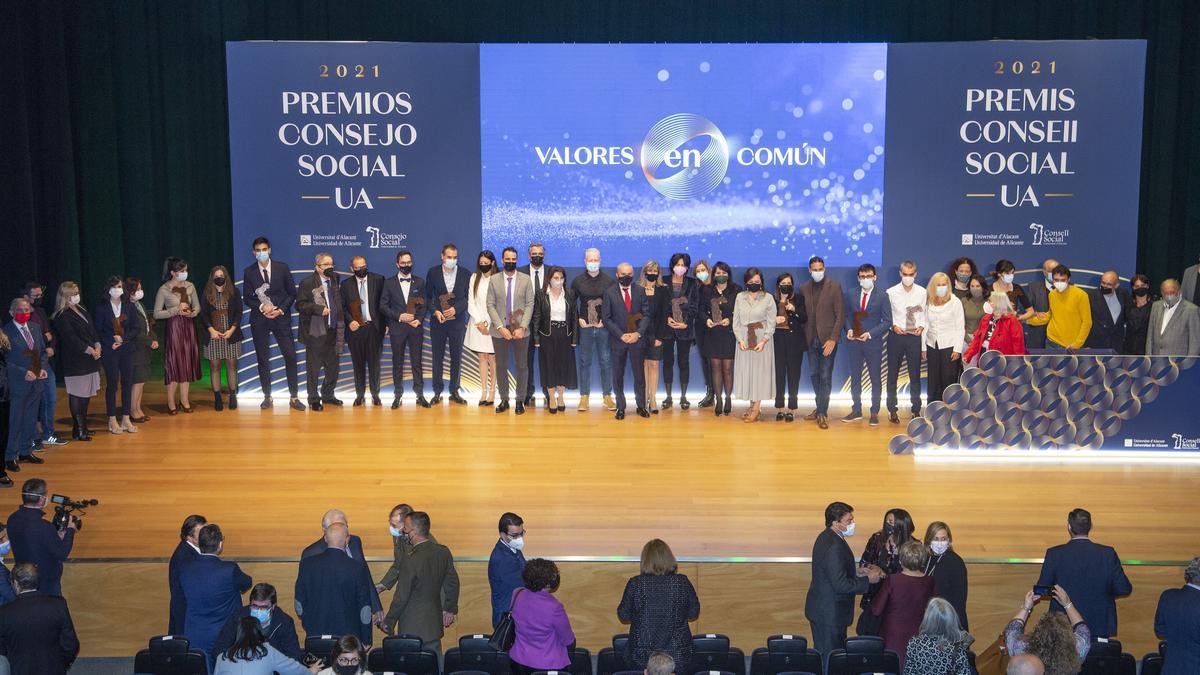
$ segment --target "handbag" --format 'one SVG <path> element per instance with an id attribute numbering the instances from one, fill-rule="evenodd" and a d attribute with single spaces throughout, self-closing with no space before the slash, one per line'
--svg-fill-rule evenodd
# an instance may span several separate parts
<path id="1" fill-rule="evenodd" d="M 522 588 L 514 595 L 512 604 L 509 611 L 503 613 L 488 642 L 489 646 L 498 651 L 504 652 L 508 652 L 515 641 L 516 633 L 515 623 L 511 614 L 511 610 L 520 594 L 524 589 Z"/>
<path id="2" fill-rule="evenodd" d="M 1004 637 L 1002 633 L 995 641 L 978 654 L 976 661 L 976 669 L 979 675 L 1002 675 L 1006 673 L 1009 660 L 1009 656 L 1006 652 L 1004 645 Z"/>

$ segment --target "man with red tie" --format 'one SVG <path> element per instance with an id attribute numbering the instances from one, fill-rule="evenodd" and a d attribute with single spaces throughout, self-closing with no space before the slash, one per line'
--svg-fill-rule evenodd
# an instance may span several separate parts
<path id="1" fill-rule="evenodd" d="M 617 400 L 616 419 L 621 420 L 625 418 L 625 401 L 624 378 L 626 361 L 632 361 L 632 365 L 637 411 L 638 415 L 645 418 L 650 416 L 646 403 L 645 379 L 641 338 L 649 328 L 650 320 L 649 304 L 643 288 L 633 283 L 633 266 L 623 261 L 617 268 L 617 283 L 604 291 L 601 309 L 601 320 L 609 334 L 609 341 L 613 357 L 613 382 Z"/>
<path id="2" fill-rule="evenodd" d="M 869 263 L 861 265 L 858 269 L 859 288 L 848 291 L 845 320 L 852 398 L 852 410 L 841 420 L 847 423 L 861 420 L 863 416 L 861 399 L 862 389 L 861 375 L 865 364 L 870 378 L 872 403 L 870 411 L 869 425 L 875 426 L 879 425 L 878 415 L 881 403 L 881 368 L 884 342 L 891 325 L 890 304 L 885 293 L 875 287 L 877 275 L 875 267 Z"/>
<path id="3" fill-rule="evenodd" d="M 48 375 L 46 368 L 48 361 L 42 334 L 31 321 L 33 308 L 27 299 L 19 296 L 10 303 L 10 314 L 14 320 L 3 328 L 10 347 L 6 362 L 6 371 L 10 394 L 8 421 L 9 425 L 5 458 L 5 465 L 14 466 L 19 458 L 23 461 L 32 459 L 32 450 L 41 399 Z M 14 483 L 0 467 L 0 487 L 11 487 Z"/>

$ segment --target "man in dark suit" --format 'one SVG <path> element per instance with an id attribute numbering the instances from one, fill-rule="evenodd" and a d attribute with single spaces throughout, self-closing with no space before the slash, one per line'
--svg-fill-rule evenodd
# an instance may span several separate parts
<path id="1" fill-rule="evenodd" d="M 239 609 L 231 615 L 222 628 L 214 644 L 213 653 L 218 655 L 228 650 L 236 640 L 238 625 L 242 618 L 253 616 L 259 621 L 259 625 L 270 645 L 285 655 L 297 661 L 303 661 L 303 653 L 300 646 L 293 618 L 277 606 L 277 593 L 275 587 L 268 583 L 258 583 L 251 589 L 247 605 Z"/>
<path id="2" fill-rule="evenodd" d="M 407 350 L 414 392 L 419 406 L 429 408 L 430 404 L 425 398 L 423 392 L 423 368 L 422 363 L 423 321 L 427 311 L 424 280 L 413 274 L 413 257 L 410 251 L 401 249 L 396 258 L 397 274 L 384 281 L 379 304 L 380 312 L 387 322 L 392 354 L 392 372 L 394 387 L 393 409 L 400 407 L 403 393 L 403 367 L 405 354 Z"/>
<path id="3" fill-rule="evenodd" d="M 224 537 L 218 525 L 211 523 L 204 526 L 199 532 L 199 545 L 201 554 L 182 569 L 180 582 L 185 596 L 186 610 L 183 633 L 190 641 L 192 647 L 205 653 L 212 664 L 216 639 L 229 616 L 241 607 L 241 594 L 249 590 L 252 584 L 252 578 L 245 574 L 235 562 L 222 560 L 218 557 L 223 549 Z"/>
<path id="4" fill-rule="evenodd" d="M 1167 641 L 1168 647 L 1164 656 L 1162 675 L 1193 675 L 1200 672 L 1200 555 L 1191 560 L 1185 571 L 1185 586 L 1177 589 L 1167 589 L 1161 594 L 1154 621 L 1156 635 Z"/>
<path id="5" fill-rule="evenodd" d="M 1050 293 L 1053 288 L 1053 270 L 1060 264 L 1054 259 L 1047 259 L 1042 262 L 1042 277 L 1031 281 L 1025 286 L 1026 294 L 1035 312 L 1042 313 L 1049 311 L 1049 301 Z M 1025 345 L 1027 349 L 1045 349 L 1047 325 L 1034 325 L 1027 323 L 1024 325 L 1025 335 Z"/>
<path id="6" fill-rule="evenodd" d="M 326 402 L 335 405 L 342 405 L 335 395 L 340 369 L 339 357 L 344 343 L 344 329 L 340 314 L 343 310 L 333 257 L 327 253 L 318 253 L 314 259 L 314 271 L 300 283 L 296 305 L 299 316 L 299 335 L 306 348 L 306 379 L 308 402 L 313 411 L 322 411 Z"/>
<path id="7" fill-rule="evenodd" d="M 1087 290 L 1092 318 L 1092 327 L 1085 344 L 1085 348 L 1100 349 L 1111 349 L 1118 353 L 1123 352 L 1126 332 L 1126 318 L 1127 310 L 1132 301 L 1131 292 L 1126 288 L 1121 286 L 1119 277 L 1115 271 L 1108 271 L 1101 275 L 1099 288 Z"/>
<path id="8" fill-rule="evenodd" d="M 848 627 L 853 619 L 855 595 L 866 592 L 870 584 L 878 582 L 885 574 L 876 566 L 856 568 L 854 555 L 845 539 L 855 533 L 853 507 L 841 502 L 832 502 L 825 510 L 825 528 L 815 539 L 812 556 L 812 576 L 805 604 L 805 615 L 811 625 L 814 649 L 827 657 L 832 650 L 844 648 Z"/>
<path id="9" fill-rule="evenodd" d="M 397 616 L 396 632 L 415 635 L 421 638 L 425 647 L 439 653 L 444 629 L 455 621 L 458 610 L 459 579 L 453 563 L 453 555 L 447 547 L 429 540 L 430 518 L 426 512 L 416 511 L 405 517 L 402 533 L 408 536 L 413 549 L 399 572 L 389 615 Z"/>
<path id="10" fill-rule="evenodd" d="M 638 416 L 647 418 L 651 415 L 647 409 L 643 351 L 641 339 L 649 328 L 651 319 L 648 300 L 642 287 L 633 283 L 633 266 L 624 261 L 616 269 L 618 283 L 605 290 L 601 307 L 601 320 L 609 334 L 609 343 L 613 358 L 613 380 L 617 399 L 616 420 L 624 420 L 626 407 L 624 381 L 626 361 L 632 361 L 636 408 Z M 634 319 L 634 325 L 630 326 L 630 319 Z"/>
<path id="11" fill-rule="evenodd" d="M 458 266 L 458 250 L 454 244 L 444 244 L 441 254 L 442 264 L 429 269 L 426 279 L 426 305 L 433 309 L 433 318 L 430 323 L 433 388 L 432 404 L 440 404 L 443 387 L 444 358 L 447 342 L 449 343 L 450 365 L 449 400 L 460 405 L 467 404 L 459 393 L 461 382 L 461 360 L 468 319 L 468 291 L 470 272 Z"/>
<path id="12" fill-rule="evenodd" d="M 322 553 L 301 559 L 295 587 L 295 608 L 307 635 L 356 635 L 364 645 L 372 644 L 371 597 L 374 593 L 369 573 L 362 561 L 352 559 L 347 553 L 350 535 L 344 523 L 333 523 L 326 530 L 324 540 L 326 548 Z"/>
<path id="13" fill-rule="evenodd" d="M 522 518 L 515 513 L 505 512 L 499 520 L 499 538 L 489 558 L 488 567 L 488 579 L 491 592 L 492 618 L 493 627 L 497 626 L 503 613 L 509 611 L 513 592 L 524 585 L 523 577 L 526 561 L 522 552 L 525 541 L 525 531 Z"/>
<path id="14" fill-rule="evenodd" d="M 266 237 L 259 237 L 252 242 L 256 262 L 245 268 L 243 275 L 243 300 L 250 312 L 250 325 L 256 356 L 258 373 L 263 396 L 262 409 L 268 409 L 272 406 L 269 339 L 273 335 L 283 357 L 292 409 L 305 410 L 298 396 L 298 369 L 290 313 L 298 293 L 289 268 L 285 263 L 272 261 L 270 257 L 270 244 Z"/>
<path id="15" fill-rule="evenodd" d="M 3 328 L 12 349 L 8 352 L 6 370 L 9 392 L 8 431 L 4 467 L 0 469 L 0 487 L 10 487 L 13 483 L 5 471 L 20 471 L 18 462 L 43 463 L 41 459 L 33 455 L 35 439 L 41 440 L 36 430 L 46 386 L 53 386 L 48 379 L 47 365 L 49 361 L 42 332 L 32 320 L 32 307 L 28 300 L 20 297 L 11 301 L 9 313 L 14 319 Z"/>
<path id="16" fill-rule="evenodd" d="M 380 304 L 384 281 L 383 276 L 369 271 L 366 259 L 362 255 L 351 258 L 351 277 L 342 281 L 341 292 L 347 336 L 353 367 L 356 396 L 353 405 L 360 406 L 364 404 L 366 388 L 369 382 L 373 405 L 382 405 L 380 398 L 380 364 L 383 334 L 385 323 Z"/>
<path id="17" fill-rule="evenodd" d="M 1086 623 L 1093 637 L 1107 638 L 1117 633 L 1116 597 L 1128 595 L 1132 592 L 1132 585 L 1123 570 L 1120 560 L 1114 548 L 1094 543 L 1088 538 L 1092 525 L 1091 513 L 1083 509 L 1074 509 L 1068 516 L 1067 525 L 1071 539 L 1065 544 L 1053 547 L 1046 552 L 1038 583 L 1045 586 L 1060 585 L 1065 589 Z M 1051 611 L 1064 611 L 1055 600 L 1051 606 Z"/>
<path id="18" fill-rule="evenodd" d="M 37 566 L 40 580 L 39 591 L 47 595 L 61 595 L 61 580 L 64 562 L 70 554 L 77 528 L 75 521 L 70 520 L 66 529 L 60 533 L 52 523 L 44 518 L 44 510 L 48 503 L 46 482 L 39 478 L 31 478 L 22 485 L 22 506 L 10 516 L 7 523 L 15 563 L 29 562 Z"/>
<path id="19" fill-rule="evenodd" d="M 846 343 L 851 381 L 852 409 L 841 421 L 848 423 L 862 419 L 862 388 L 861 375 L 865 365 L 871 382 L 871 403 L 869 425 L 876 427 L 879 423 L 878 415 L 881 405 L 882 389 L 881 370 L 883 355 L 884 339 L 889 333 L 892 322 L 890 302 L 885 291 L 875 288 L 878 273 L 872 264 L 867 263 L 858 267 L 859 290 L 847 292 L 845 315 Z M 857 338 L 854 331 L 856 324 L 862 332 Z"/>
<path id="20" fill-rule="evenodd" d="M 65 598 L 42 594 L 37 590 L 39 583 L 37 567 L 29 562 L 15 565 L 12 575 L 16 600 L 0 608 L 0 655 L 7 657 L 12 673 L 19 675 L 27 674 L 52 675 L 65 674 L 77 657 L 80 646 Z"/>
<path id="21" fill-rule="evenodd" d="M 44 364 L 48 374 L 47 382 L 39 411 L 40 433 L 35 439 L 35 449 L 42 450 L 45 445 L 66 445 L 69 441 L 59 436 L 54 430 L 54 417 L 56 402 L 56 379 L 52 361 Z M 37 281 L 28 281 L 25 286 L 24 298 L 29 301 L 32 308 L 31 322 L 42 332 L 47 356 L 53 359 L 57 345 L 51 322 L 43 306 L 45 295 L 45 285 Z"/>
<path id="22" fill-rule="evenodd" d="M 535 242 L 530 244 L 528 248 L 529 264 L 524 272 L 529 276 L 532 281 L 535 295 L 544 288 L 547 278 L 546 274 L 547 270 L 544 259 L 545 251 L 543 244 Z M 527 359 L 529 374 L 524 392 L 518 392 L 518 397 L 523 396 L 523 405 L 535 407 L 535 372 L 539 372 L 535 355 L 536 348 L 535 341 L 531 339 L 528 346 Z M 543 400 L 549 405 L 548 392 L 543 389 Z"/>
<path id="23" fill-rule="evenodd" d="M 371 611 L 374 623 L 381 624 L 384 615 L 377 591 L 371 581 L 371 574 L 363 550 L 361 538 L 356 535 L 348 534 L 348 543 L 344 550 L 350 558 L 357 561 L 366 571 L 366 580 L 367 592 L 370 598 Z M 342 524 L 348 528 L 348 519 L 343 511 L 336 509 L 330 509 L 323 516 L 322 521 L 323 537 L 308 546 L 302 551 L 301 560 L 322 554 L 328 547 L 327 540 L 327 534 L 330 527 L 335 524 Z"/>
<path id="24" fill-rule="evenodd" d="M 190 515 L 182 522 L 180 540 L 170 559 L 168 571 L 170 598 L 168 635 L 182 635 L 186 613 L 186 602 L 180 580 L 182 569 L 200 555 L 199 542 L 199 532 L 208 521 L 201 515 Z"/>

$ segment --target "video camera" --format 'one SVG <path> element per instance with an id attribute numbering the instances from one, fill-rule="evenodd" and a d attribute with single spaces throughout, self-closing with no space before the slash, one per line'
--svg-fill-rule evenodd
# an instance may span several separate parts
<path id="1" fill-rule="evenodd" d="M 74 522 L 76 529 L 82 530 L 82 522 L 79 517 L 71 514 L 78 510 L 81 515 L 86 515 L 85 509 L 90 506 L 96 506 L 100 503 L 95 499 L 87 499 L 75 501 L 66 496 L 54 494 L 50 500 L 55 506 L 55 512 L 52 522 L 57 531 L 62 532 L 68 529 L 70 523 Z"/>

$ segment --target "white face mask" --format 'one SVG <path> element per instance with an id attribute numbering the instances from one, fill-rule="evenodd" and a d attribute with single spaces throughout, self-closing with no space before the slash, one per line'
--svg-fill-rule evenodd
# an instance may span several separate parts
<path id="1" fill-rule="evenodd" d="M 846 528 L 842 535 L 845 537 L 853 537 L 856 530 L 856 522 L 851 522 Z"/>
<path id="2" fill-rule="evenodd" d="M 109 289 L 109 294 L 112 299 L 116 299 L 120 298 L 124 291 L 120 288 L 115 287 Z"/>
<path id="3" fill-rule="evenodd" d="M 1011 284 L 1014 279 L 1014 274 L 1008 273 L 1001 275 L 1001 280 L 1006 284 Z"/>
<path id="4" fill-rule="evenodd" d="M 942 555 L 950 548 L 950 542 L 946 541 L 933 541 L 930 545 L 931 551 L 936 555 Z"/>
<path id="5" fill-rule="evenodd" d="M 523 536 L 521 537 L 513 538 L 506 543 L 512 550 L 517 551 L 521 551 L 524 547 L 525 540 Z"/>
<path id="6" fill-rule="evenodd" d="M 71 296 L 68 300 L 70 305 L 78 305 L 80 301 L 80 294 L 76 294 Z"/>
<path id="7" fill-rule="evenodd" d="M 990 314 L 994 313 L 994 308 L 990 302 L 991 301 L 985 301 L 983 305 L 983 310 L 985 314 Z"/>
<path id="8" fill-rule="evenodd" d="M 935 293 L 937 297 L 945 297 L 949 292 L 948 286 L 937 286 L 935 289 Z"/>
<path id="9" fill-rule="evenodd" d="M 187 280 L 188 276 L 188 272 L 184 271 L 178 272 L 176 274 L 178 281 L 182 282 Z"/>
<path id="10" fill-rule="evenodd" d="M 915 282 L 916 277 L 914 276 L 904 275 L 906 276 L 902 276 L 902 282 L 904 286 L 908 287 L 912 286 Z"/>
<path id="11" fill-rule="evenodd" d="M 810 271 L 810 274 L 813 281 L 818 283 L 824 280 L 825 274 L 825 270 L 821 270 L 817 271 Z"/>
<path id="12" fill-rule="evenodd" d="M 1068 282 L 1057 281 L 1053 284 L 1055 289 L 1059 292 L 1065 292 L 1068 286 Z"/>
<path id="13" fill-rule="evenodd" d="M 138 289 L 131 298 L 135 301 L 140 301 L 144 297 L 144 293 L 142 289 Z"/>
<path id="14" fill-rule="evenodd" d="M 564 285 L 564 280 L 555 278 L 551 280 L 551 287 L 555 289 L 562 289 Z"/>
<path id="15" fill-rule="evenodd" d="M 686 266 L 678 265 L 673 268 L 675 275 L 681 277 L 685 275 L 688 269 Z"/>
<path id="16" fill-rule="evenodd" d="M 874 283 L 874 279 L 868 278 L 864 279 L 860 279 L 859 282 L 862 289 L 868 291 L 873 289 Z"/>

